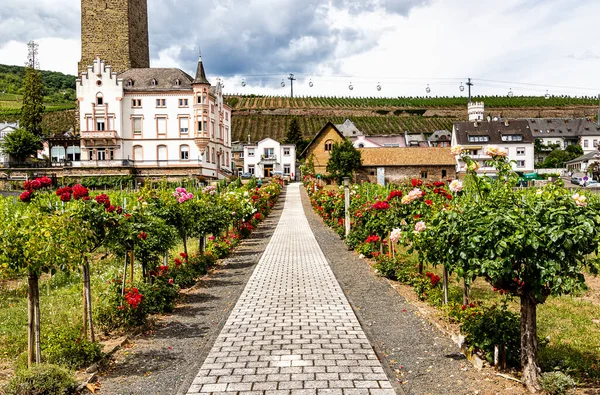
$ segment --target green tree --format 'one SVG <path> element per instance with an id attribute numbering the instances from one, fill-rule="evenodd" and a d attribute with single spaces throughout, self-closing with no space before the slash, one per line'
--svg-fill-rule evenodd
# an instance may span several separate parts
<path id="1" fill-rule="evenodd" d="M 21 110 L 21 119 L 20 117 L 21 126 L 30 132 L 37 136 L 42 136 L 42 116 L 45 108 L 43 103 L 44 89 L 40 72 L 33 68 L 28 67 L 25 72 L 23 102 Z"/>
<path id="2" fill-rule="evenodd" d="M 0 150 L 5 154 L 10 156 L 14 160 L 18 162 L 23 162 L 31 156 L 36 154 L 37 151 L 43 148 L 42 143 L 40 138 L 31 132 L 23 128 L 19 128 L 6 135 L 0 146 Z"/>
<path id="3" fill-rule="evenodd" d="M 441 264 L 449 271 L 472 282 L 476 277 L 482 277 L 498 290 L 504 290 L 520 299 L 521 312 L 521 349 L 522 381 L 532 392 L 540 391 L 536 313 L 538 304 L 543 304 L 550 295 L 570 294 L 584 288 L 584 270 L 597 271 L 597 260 L 593 254 L 597 251 L 600 238 L 600 206 L 598 200 L 570 192 L 566 189 L 551 183 L 543 189 L 526 188 L 521 190 L 512 190 L 518 178 L 511 169 L 511 164 L 505 157 L 497 156 L 489 163 L 499 170 L 496 180 L 477 176 L 475 171 L 469 171 L 463 197 L 453 200 L 454 208 L 440 211 L 431 223 L 418 246 L 425 254 L 430 262 Z M 462 155 L 467 167 L 473 162 L 468 156 Z"/>
<path id="4" fill-rule="evenodd" d="M 295 117 L 291 120 L 288 131 L 286 135 L 285 142 L 287 144 L 293 144 L 299 146 L 303 141 L 298 119 Z"/>
<path id="5" fill-rule="evenodd" d="M 359 169 L 362 163 L 361 154 L 353 145 L 351 141 L 346 139 L 341 143 L 335 143 L 332 148 L 331 154 L 327 164 L 326 170 L 335 178 L 337 182 L 341 185 L 344 177 L 352 177 L 353 170 Z"/>

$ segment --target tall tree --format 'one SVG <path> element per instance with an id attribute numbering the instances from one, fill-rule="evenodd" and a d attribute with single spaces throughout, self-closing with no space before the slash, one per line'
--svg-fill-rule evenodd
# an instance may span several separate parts
<path id="1" fill-rule="evenodd" d="M 31 132 L 22 128 L 20 128 L 11 132 L 5 136 L 4 140 L 0 145 L 0 151 L 9 156 L 17 162 L 23 162 L 32 155 L 35 155 L 37 151 L 43 149 L 40 137 L 37 136 Z"/>
<path id="2" fill-rule="evenodd" d="M 346 139 L 341 143 L 337 143 L 333 145 L 330 157 L 328 161 L 326 169 L 336 180 L 338 184 L 342 183 L 344 177 L 351 177 L 354 170 L 360 168 L 362 161 L 360 152 L 353 145 L 351 141 Z"/>
<path id="3" fill-rule="evenodd" d="M 297 146 L 302 143 L 303 139 L 298 120 L 295 116 L 291 121 L 289 127 L 288 131 L 286 135 L 285 142 L 287 144 L 293 144 Z"/>
<path id="4" fill-rule="evenodd" d="M 27 130 L 37 136 L 41 137 L 43 133 L 41 124 L 44 107 L 43 101 L 44 89 L 40 73 L 39 71 L 28 66 L 25 70 L 23 101 L 21 109 L 20 125 Z"/>

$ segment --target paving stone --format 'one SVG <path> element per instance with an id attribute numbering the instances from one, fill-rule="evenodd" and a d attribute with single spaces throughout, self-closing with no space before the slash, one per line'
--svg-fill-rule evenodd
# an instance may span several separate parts
<path id="1" fill-rule="evenodd" d="M 241 394 L 262 393 L 266 395 L 323 395 L 367 395 L 365 391 L 353 388 L 361 386 L 372 388 L 371 395 L 387 395 L 391 385 L 383 373 L 383 368 L 373 351 L 312 232 L 305 217 L 300 198 L 299 184 L 290 184 L 287 189 L 285 206 L 278 225 L 259 262 L 188 393 L 214 393 L 237 392 Z"/>

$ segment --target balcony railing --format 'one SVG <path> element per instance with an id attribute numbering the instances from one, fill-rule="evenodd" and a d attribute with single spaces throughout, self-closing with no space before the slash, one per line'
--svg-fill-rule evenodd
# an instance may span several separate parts
<path id="1" fill-rule="evenodd" d="M 262 154 L 261 157 L 260 163 L 278 163 L 277 160 L 277 155 L 270 155 Z"/>
<path id="2" fill-rule="evenodd" d="M 107 130 L 105 131 L 82 131 L 80 132 L 81 138 L 88 139 L 116 139 L 117 137 L 117 132 L 113 130 Z"/>

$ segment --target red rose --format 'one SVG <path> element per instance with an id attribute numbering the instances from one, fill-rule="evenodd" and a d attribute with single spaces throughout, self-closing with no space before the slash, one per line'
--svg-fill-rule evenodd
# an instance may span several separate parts
<path id="1" fill-rule="evenodd" d="M 177 266 L 178 266 L 182 265 L 182 261 L 178 258 L 176 258 L 175 257 L 174 262 L 176 265 Z"/>
<path id="2" fill-rule="evenodd" d="M 97 203 L 105 206 L 105 208 L 108 208 L 110 205 L 110 201 L 109 197 L 106 194 L 96 195 L 95 199 Z"/>
<path id="3" fill-rule="evenodd" d="M 33 192 L 29 190 L 25 190 L 19 197 L 22 202 L 29 202 L 33 196 Z"/>
<path id="4" fill-rule="evenodd" d="M 123 210 L 121 206 L 118 206 L 116 210 L 118 214 L 122 214 Z"/>
<path id="5" fill-rule="evenodd" d="M 148 235 L 147 234 L 146 232 L 141 231 L 138 235 L 137 237 L 142 240 L 146 240 Z"/>
<path id="6" fill-rule="evenodd" d="M 452 198 L 453 198 L 451 194 L 447 194 L 446 197 L 448 200 L 452 200 Z"/>
<path id="7" fill-rule="evenodd" d="M 52 179 L 51 179 L 48 177 L 45 176 L 37 179 L 40 183 L 43 189 L 51 186 L 52 184 Z"/>
<path id="8" fill-rule="evenodd" d="M 60 195 L 60 197 L 61 201 L 65 202 L 69 202 L 71 199 L 71 194 L 68 192 L 64 192 L 64 193 Z"/>
<path id="9" fill-rule="evenodd" d="M 72 189 L 73 197 L 76 200 L 78 200 L 89 196 L 89 192 L 87 188 L 86 188 L 80 184 L 76 184 Z"/>
<path id="10" fill-rule="evenodd" d="M 59 196 L 60 196 L 66 193 L 71 194 L 73 193 L 73 189 L 69 186 L 65 186 L 65 187 L 60 188 L 56 190 L 56 195 Z"/>
<path id="11" fill-rule="evenodd" d="M 106 208 L 106 212 L 111 213 L 112 213 L 116 210 L 115 206 L 111 205 L 108 205 L 110 206 Z"/>
<path id="12" fill-rule="evenodd" d="M 182 252 L 178 255 L 184 259 L 188 258 L 188 255 L 184 252 Z"/>
<path id="13" fill-rule="evenodd" d="M 436 188 L 433 190 L 434 194 L 438 194 L 440 190 L 439 188 Z"/>
<path id="14" fill-rule="evenodd" d="M 422 185 L 424 183 L 421 180 L 417 179 L 412 179 L 411 182 L 413 187 L 418 187 Z"/>
<path id="15" fill-rule="evenodd" d="M 425 200 L 424 202 L 429 206 L 430 206 L 434 203 L 430 200 Z"/>
<path id="16" fill-rule="evenodd" d="M 446 185 L 444 184 L 446 183 L 442 182 L 437 181 L 439 182 L 434 182 L 434 186 L 436 187 L 440 187 Z"/>

